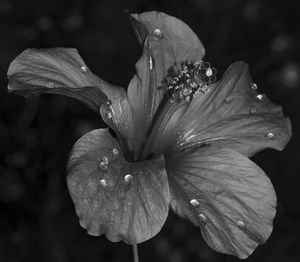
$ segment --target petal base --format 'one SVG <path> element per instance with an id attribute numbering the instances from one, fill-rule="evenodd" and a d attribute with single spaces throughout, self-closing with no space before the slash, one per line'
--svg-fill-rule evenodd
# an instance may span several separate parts
<path id="1" fill-rule="evenodd" d="M 158 233 L 166 220 L 168 213 L 168 208 L 170 196 L 166 172 L 164 168 L 164 161 L 163 157 L 136 163 L 130 163 L 125 160 L 118 144 L 110 135 L 108 130 L 99 129 L 90 132 L 78 140 L 71 153 L 68 168 L 68 187 L 72 198 L 75 204 L 77 215 L 79 216 L 81 226 L 87 229 L 88 233 L 95 236 L 105 234 L 108 239 L 115 242 L 122 240 L 129 244 L 139 243 L 147 240 Z"/>

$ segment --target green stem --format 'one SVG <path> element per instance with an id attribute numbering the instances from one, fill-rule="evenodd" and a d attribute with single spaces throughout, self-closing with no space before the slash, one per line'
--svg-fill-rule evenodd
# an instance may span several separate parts
<path id="1" fill-rule="evenodd" d="M 138 251 L 137 244 L 133 244 L 133 250 L 134 262 L 139 262 L 138 253 Z"/>

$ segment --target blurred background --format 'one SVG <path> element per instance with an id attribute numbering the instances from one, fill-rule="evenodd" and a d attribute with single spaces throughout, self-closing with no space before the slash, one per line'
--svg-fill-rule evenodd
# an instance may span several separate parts
<path id="1" fill-rule="evenodd" d="M 134 65 L 140 56 L 141 51 L 124 11 L 139 12 L 153 10 L 162 11 L 182 19 L 195 31 L 206 47 L 206 60 L 218 69 L 218 79 L 231 63 L 238 60 L 243 60 L 249 63 L 252 74 L 261 92 L 265 93 L 274 102 L 282 105 L 285 115 L 290 117 L 293 129 L 293 138 L 283 152 L 265 150 L 252 159 L 266 171 L 273 183 L 278 197 L 278 208 L 273 234 L 266 244 L 257 249 L 247 261 L 300 261 L 300 163 L 299 159 L 300 137 L 300 22 L 299 0 L 226 0 L 149 1 L 145 0 L 120 1 L 114 0 L 46 0 L 0 0 L 0 150 L 0 261 L 11 262 L 23 261 L 68 262 L 133 261 L 131 247 L 123 243 L 111 243 L 104 237 L 90 237 L 80 226 L 66 186 L 65 171 L 68 154 L 72 146 L 80 136 L 93 129 L 105 126 L 99 116 L 80 103 L 69 98 L 51 95 L 27 99 L 7 93 L 6 73 L 10 62 L 26 48 L 36 47 L 40 48 L 60 46 L 77 48 L 91 70 L 109 82 L 126 87 L 134 73 Z M 199 261 L 239 261 L 234 257 L 217 253 L 209 248 L 203 240 L 198 229 L 171 213 L 163 229 L 156 237 L 139 245 L 140 262 L 157 261 L 174 262 Z"/>

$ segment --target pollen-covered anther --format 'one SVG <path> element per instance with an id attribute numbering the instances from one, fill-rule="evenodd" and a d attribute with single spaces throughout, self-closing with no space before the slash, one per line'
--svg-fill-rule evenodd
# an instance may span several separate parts
<path id="1" fill-rule="evenodd" d="M 109 162 L 107 157 L 105 155 L 100 162 L 99 164 L 99 168 L 102 170 L 107 170 L 107 169 Z"/>
<path id="2" fill-rule="evenodd" d="M 200 61 L 194 63 L 190 61 L 185 61 L 181 66 L 179 70 L 172 69 L 169 74 L 166 78 L 164 84 L 166 92 L 171 102 L 177 102 L 184 101 L 188 103 L 192 100 L 194 96 L 200 93 L 207 93 L 209 89 L 210 84 L 216 81 L 216 69 L 211 67 L 209 63 Z"/>

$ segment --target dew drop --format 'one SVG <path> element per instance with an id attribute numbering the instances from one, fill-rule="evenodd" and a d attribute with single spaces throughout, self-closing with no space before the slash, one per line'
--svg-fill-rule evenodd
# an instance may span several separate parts
<path id="1" fill-rule="evenodd" d="M 213 72 L 211 68 L 208 68 L 206 71 L 206 76 L 210 77 L 211 75 L 212 77 Z"/>
<path id="2" fill-rule="evenodd" d="M 153 34 L 156 38 L 161 39 L 163 39 L 164 36 L 160 29 L 155 29 L 153 32 Z"/>
<path id="3" fill-rule="evenodd" d="M 101 186 L 104 187 L 108 186 L 107 185 L 107 183 L 105 179 L 102 179 L 99 181 Z"/>
<path id="4" fill-rule="evenodd" d="M 200 202 L 196 199 L 192 199 L 191 201 L 190 199 L 190 204 L 196 207 L 200 206 Z"/>
<path id="5" fill-rule="evenodd" d="M 84 66 L 81 66 L 80 70 L 85 73 L 87 72 L 87 67 L 83 65 Z"/>
<path id="6" fill-rule="evenodd" d="M 256 91 L 258 87 L 257 86 L 255 83 L 251 83 L 250 88 L 252 89 L 250 90 Z"/>
<path id="7" fill-rule="evenodd" d="M 273 140 L 275 137 L 274 133 L 270 132 L 269 133 L 268 132 L 266 136 L 268 138 L 266 139 Z"/>
<path id="8" fill-rule="evenodd" d="M 207 223 L 207 219 L 205 215 L 203 214 L 199 214 L 198 216 L 201 222 L 205 225 Z"/>
<path id="9" fill-rule="evenodd" d="M 255 97 L 259 100 L 262 101 L 264 99 L 264 95 L 263 94 L 259 94 Z"/>
<path id="10" fill-rule="evenodd" d="M 48 82 L 47 85 L 47 87 L 52 88 L 54 87 L 54 83 L 52 82 Z"/>
<path id="11" fill-rule="evenodd" d="M 109 109 L 106 114 L 106 117 L 109 119 L 111 119 L 113 115 L 111 111 Z"/>
<path id="12" fill-rule="evenodd" d="M 237 223 L 237 225 L 238 227 L 243 229 L 244 227 L 245 229 L 245 223 L 243 221 L 239 220 Z"/>
<path id="13" fill-rule="evenodd" d="M 126 174 L 124 177 L 125 182 L 128 183 L 132 181 L 133 180 L 133 176 L 130 174 Z"/>
<path id="14" fill-rule="evenodd" d="M 257 110 L 256 108 L 252 106 L 252 107 L 249 108 L 249 112 L 250 114 L 254 114 L 258 111 Z"/>
<path id="15" fill-rule="evenodd" d="M 153 68 L 153 59 L 150 55 L 149 60 L 149 69 L 152 70 Z"/>
<path id="16" fill-rule="evenodd" d="M 107 164 L 102 161 L 99 163 L 99 168 L 103 170 L 107 170 Z"/>
<path id="17" fill-rule="evenodd" d="M 228 104 L 232 102 L 233 98 L 233 96 L 231 95 L 229 95 L 225 98 L 224 103 Z"/>
<path id="18" fill-rule="evenodd" d="M 117 156 L 119 152 L 117 148 L 113 148 L 112 151 L 113 156 L 117 157 L 115 156 Z"/>

